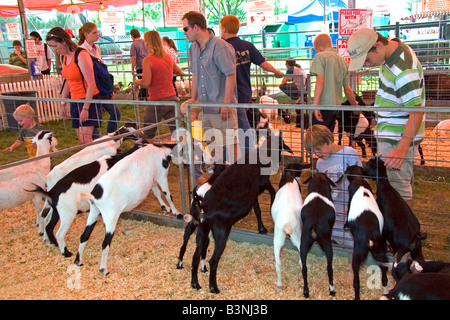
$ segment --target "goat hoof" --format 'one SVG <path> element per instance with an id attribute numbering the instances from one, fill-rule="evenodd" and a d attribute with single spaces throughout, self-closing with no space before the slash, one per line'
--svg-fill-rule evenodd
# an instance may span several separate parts
<path id="1" fill-rule="evenodd" d="M 74 261 L 74 264 L 80 267 L 81 266 L 84 264 L 80 262 L 80 256 L 78 252 Z"/>
<path id="2" fill-rule="evenodd" d="M 202 266 L 204 267 L 201 267 L 201 272 L 205 273 L 209 271 L 208 270 L 206 266 Z"/>
<path id="3" fill-rule="evenodd" d="M 101 270 L 100 268 L 100 272 L 104 275 L 107 276 L 109 273 L 107 270 L 102 268 Z"/>
<path id="4" fill-rule="evenodd" d="M 336 292 L 334 291 L 330 291 L 330 296 L 333 296 L 333 298 L 336 294 Z"/>
<path id="5" fill-rule="evenodd" d="M 266 227 L 262 228 L 258 230 L 260 234 L 266 234 L 268 232 L 266 228 L 264 228 Z"/>
<path id="6" fill-rule="evenodd" d="M 309 299 L 309 292 L 303 292 L 304 297 L 307 299 Z"/>
<path id="7" fill-rule="evenodd" d="M 69 251 L 66 249 L 68 248 L 64 248 L 64 251 L 63 256 L 67 258 L 72 256 L 73 254 Z"/>
<path id="8" fill-rule="evenodd" d="M 277 285 L 277 286 L 276 290 L 277 288 L 277 292 L 282 292 L 282 286 L 281 285 Z"/>
<path id="9" fill-rule="evenodd" d="M 176 213 L 176 217 L 178 220 L 182 220 L 183 219 L 183 215 L 179 213 L 177 215 Z"/>
<path id="10" fill-rule="evenodd" d="M 193 289 L 200 290 L 201 288 L 201 286 L 197 283 L 192 283 L 191 285 Z"/>
<path id="11" fill-rule="evenodd" d="M 178 262 L 176 268 L 179 269 L 183 269 L 183 267 L 182 262 Z"/>
<path id="12" fill-rule="evenodd" d="M 220 292 L 220 290 L 216 287 L 210 287 L 210 292 L 214 294 L 219 294 Z"/>

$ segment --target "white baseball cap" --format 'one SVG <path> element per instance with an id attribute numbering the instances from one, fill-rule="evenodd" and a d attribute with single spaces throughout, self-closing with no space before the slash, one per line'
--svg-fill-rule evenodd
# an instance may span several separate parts
<path id="1" fill-rule="evenodd" d="M 378 38 L 378 33 L 374 29 L 366 28 L 361 28 L 353 33 L 348 40 L 348 44 L 347 48 L 350 55 L 351 59 L 349 67 L 349 71 L 355 71 L 361 68 L 364 64 L 368 52 L 374 45 Z"/>

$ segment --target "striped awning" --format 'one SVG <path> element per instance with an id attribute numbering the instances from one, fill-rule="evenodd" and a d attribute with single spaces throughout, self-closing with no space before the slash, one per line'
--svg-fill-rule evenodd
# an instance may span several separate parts
<path id="1" fill-rule="evenodd" d="M 440 18 L 445 15 L 450 15 L 450 11 L 441 11 L 437 12 L 428 12 L 417 14 L 416 14 L 401 18 L 401 20 L 414 20 L 427 18 L 434 17 L 438 17 Z"/>

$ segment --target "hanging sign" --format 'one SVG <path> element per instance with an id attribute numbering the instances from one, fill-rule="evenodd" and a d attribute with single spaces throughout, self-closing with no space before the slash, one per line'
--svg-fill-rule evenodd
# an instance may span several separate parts
<path id="1" fill-rule="evenodd" d="M 349 63 L 350 63 L 351 58 L 349 53 L 348 52 L 347 46 L 348 42 L 348 38 L 344 39 L 337 39 L 336 41 L 338 54 L 342 57 L 343 57 L 346 62 Z"/>
<path id="2" fill-rule="evenodd" d="M 166 27 L 177 27 L 182 26 L 182 18 L 185 13 L 191 11 L 197 11 L 201 12 L 200 0 L 164 0 L 165 22 Z"/>
<path id="3" fill-rule="evenodd" d="M 37 49 L 35 43 L 35 41 L 33 40 L 27 39 L 29 40 L 25 40 L 25 44 L 27 56 L 27 58 L 37 58 L 38 54 Z"/>
<path id="4" fill-rule="evenodd" d="M 339 35 L 344 36 L 349 36 L 355 31 L 361 28 L 372 28 L 372 9 L 339 9 Z"/>
<path id="5" fill-rule="evenodd" d="M 120 11 L 99 11 L 100 20 L 101 24 L 102 36 L 122 36 L 126 35 L 125 25 L 125 21 L 124 12 Z"/>
<path id="6" fill-rule="evenodd" d="M 450 9 L 450 0 L 423 0 L 422 3 L 422 11 L 423 13 L 434 12 L 440 12 L 449 11 Z"/>
<path id="7" fill-rule="evenodd" d="M 11 23 L 5 23 L 6 30 L 8 41 L 21 40 L 21 35 L 19 22 L 13 22 Z"/>
<path id="8" fill-rule="evenodd" d="M 269 25 L 275 23 L 274 6 L 274 0 L 257 0 L 252 1 L 248 0 L 247 3 L 247 26 L 256 25 Z"/>

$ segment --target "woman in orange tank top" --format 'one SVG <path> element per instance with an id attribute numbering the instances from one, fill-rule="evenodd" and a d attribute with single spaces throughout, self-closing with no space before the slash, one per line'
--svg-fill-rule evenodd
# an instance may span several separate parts
<path id="1" fill-rule="evenodd" d="M 56 53 L 62 57 L 62 75 L 66 80 L 64 83 L 62 91 L 62 98 L 68 98 L 70 93 L 71 99 L 84 99 L 88 100 L 97 99 L 102 99 L 96 86 L 92 60 L 86 50 L 80 50 L 78 57 L 78 67 L 74 60 L 75 53 L 78 48 L 77 44 L 72 41 L 70 35 L 63 29 L 59 27 L 53 27 L 47 35 L 46 40 Z M 101 104 L 81 103 L 76 103 L 70 102 L 70 114 L 73 128 L 75 128 L 79 141 L 83 144 L 92 142 L 92 135 L 94 128 L 100 126 L 102 113 Z M 63 118 L 68 118 L 67 110 L 64 103 L 62 103 Z"/>
<path id="2" fill-rule="evenodd" d="M 144 34 L 144 39 L 147 50 L 149 54 L 142 62 L 142 79 L 136 79 L 134 82 L 135 84 L 148 89 L 148 101 L 179 101 L 172 83 L 173 78 L 173 74 L 182 75 L 182 71 L 165 50 L 162 44 L 161 37 L 157 31 L 149 31 Z M 173 106 L 163 106 L 149 105 L 145 107 L 144 118 L 144 126 L 148 126 L 164 119 L 168 119 L 175 116 L 175 111 Z M 155 135 L 157 128 L 155 127 L 144 132 L 147 138 L 152 139 Z M 171 132 L 175 131 L 175 122 L 170 122 L 168 125 Z"/>

